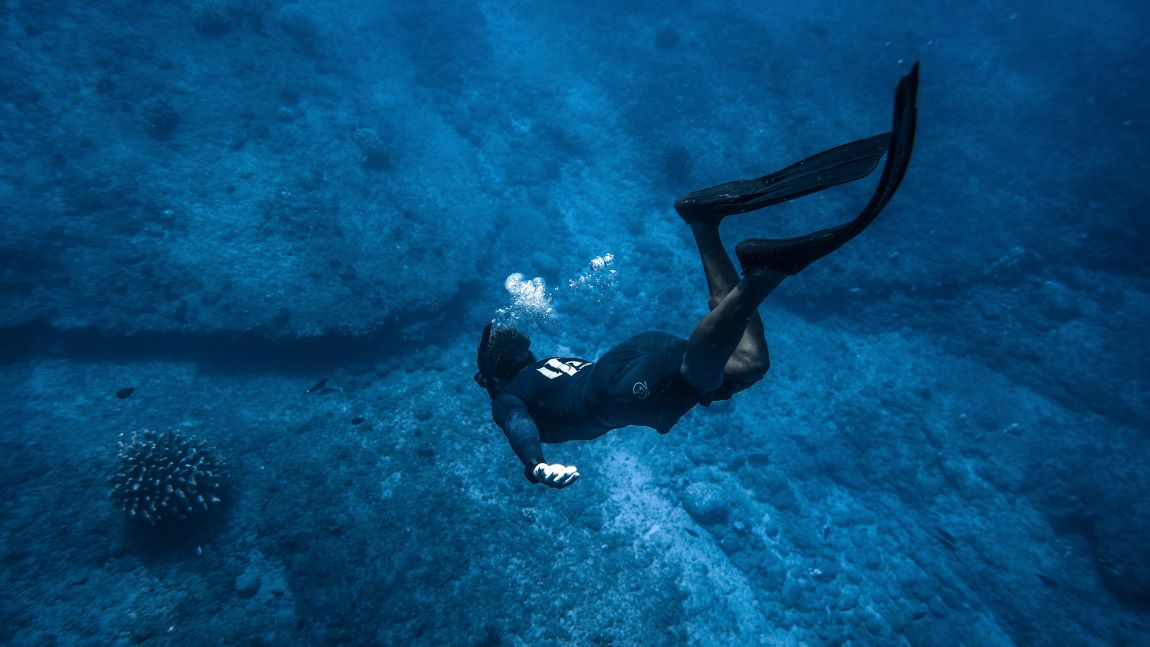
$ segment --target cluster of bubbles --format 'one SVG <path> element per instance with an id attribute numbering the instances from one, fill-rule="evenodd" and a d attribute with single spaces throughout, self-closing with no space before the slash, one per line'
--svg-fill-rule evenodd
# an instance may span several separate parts
<path id="1" fill-rule="evenodd" d="M 510 325 L 525 319 L 537 321 L 546 321 L 553 315 L 552 298 L 549 294 L 544 280 L 540 276 L 528 280 L 523 273 L 512 273 L 505 281 L 505 288 L 512 297 L 512 303 L 499 309 L 497 319 L 502 325 Z"/>
<path id="2" fill-rule="evenodd" d="M 542 277 L 527 278 L 523 273 L 513 273 L 505 280 L 505 288 L 511 296 L 511 303 L 497 310 L 496 324 L 512 326 L 524 322 L 543 324 L 548 323 L 555 313 L 553 302 L 557 289 L 549 289 Z M 617 291 L 620 275 L 615 266 L 615 256 L 609 252 L 590 259 L 586 268 L 577 276 L 567 281 L 569 291 L 591 295 L 597 305 L 605 304 L 613 298 Z"/>
<path id="3" fill-rule="evenodd" d="M 613 254 L 607 253 L 601 256 L 597 256 L 591 259 L 588 268 L 576 278 L 569 280 L 568 287 L 573 290 L 592 290 L 604 295 L 613 295 L 618 284 L 619 274 L 614 265 L 615 258 Z"/>

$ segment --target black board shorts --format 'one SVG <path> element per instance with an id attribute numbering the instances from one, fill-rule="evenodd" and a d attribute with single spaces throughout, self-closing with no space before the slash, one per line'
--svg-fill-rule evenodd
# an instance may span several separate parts
<path id="1" fill-rule="evenodd" d="M 596 415 L 603 423 L 613 427 L 635 425 L 652 427 L 661 433 L 667 433 L 685 413 L 703 400 L 709 403 L 710 398 L 699 394 L 681 375 L 680 368 L 687 343 L 685 339 L 664 332 L 646 332 L 634 336 L 612 348 L 595 363 L 592 375 Z"/>

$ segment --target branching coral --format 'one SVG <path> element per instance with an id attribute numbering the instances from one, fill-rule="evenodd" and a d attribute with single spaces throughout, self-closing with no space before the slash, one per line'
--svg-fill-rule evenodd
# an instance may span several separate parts
<path id="1" fill-rule="evenodd" d="M 219 495 L 223 479 L 223 462 L 214 451 L 197 438 L 169 430 L 164 432 L 146 430 L 132 434 L 131 438 L 120 442 L 120 465 L 111 478 L 112 498 L 115 505 L 131 517 L 153 526 L 177 524 L 217 508 L 221 503 Z"/>

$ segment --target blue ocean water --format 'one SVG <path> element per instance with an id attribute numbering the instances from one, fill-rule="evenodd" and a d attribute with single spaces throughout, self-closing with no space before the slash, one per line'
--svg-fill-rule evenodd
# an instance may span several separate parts
<path id="1" fill-rule="evenodd" d="M 0 0 L 0 383 L 0 642 L 16 645 L 222 644 L 503 645 L 1150 645 L 1150 272 L 1146 271 L 1150 158 L 1150 4 L 1132 1 L 634 2 L 153 0 Z M 563 491 L 529 484 L 472 378 L 480 329 L 493 318 L 530 334 L 536 354 L 596 358 L 621 340 L 650 329 L 686 336 L 707 309 L 707 286 L 690 231 L 671 207 L 680 194 L 773 171 L 819 151 L 889 129 L 894 83 L 921 61 L 918 137 L 908 176 L 883 215 L 856 240 L 787 281 L 761 306 L 773 362 L 766 379 L 730 401 L 690 412 L 669 435 L 626 427 L 593 442 L 547 446 L 549 460 L 578 466 L 582 479 Z M 173 431 L 224 466 L 222 489 L 196 492 L 221 499 L 188 523 L 153 528 L 129 516 L 112 493 L 118 482 L 148 485 L 125 459 L 146 430 Z M 874 188 L 874 177 L 723 222 L 723 242 L 798 235 L 852 218 Z"/>

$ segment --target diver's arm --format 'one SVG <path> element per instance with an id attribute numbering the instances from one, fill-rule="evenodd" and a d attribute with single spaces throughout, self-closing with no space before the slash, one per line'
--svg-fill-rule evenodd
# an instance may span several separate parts
<path id="1" fill-rule="evenodd" d="M 538 482 L 533 477 L 532 472 L 536 465 L 545 463 L 538 430 L 525 405 L 518 397 L 507 393 L 500 393 L 492 402 L 492 416 L 497 425 L 502 429 L 513 451 L 524 465 L 526 477 L 533 482 Z"/>
<path id="2" fill-rule="evenodd" d="M 546 463 L 543 456 L 538 429 L 521 399 L 508 393 L 500 393 L 492 402 L 492 415 L 494 420 L 504 432 L 511 447 L 525 467 L 524 476 L 533 483 L 543 483 L 551 487 L 560 488 L 572 483 L 580 476 L 574 467 Z"/>

